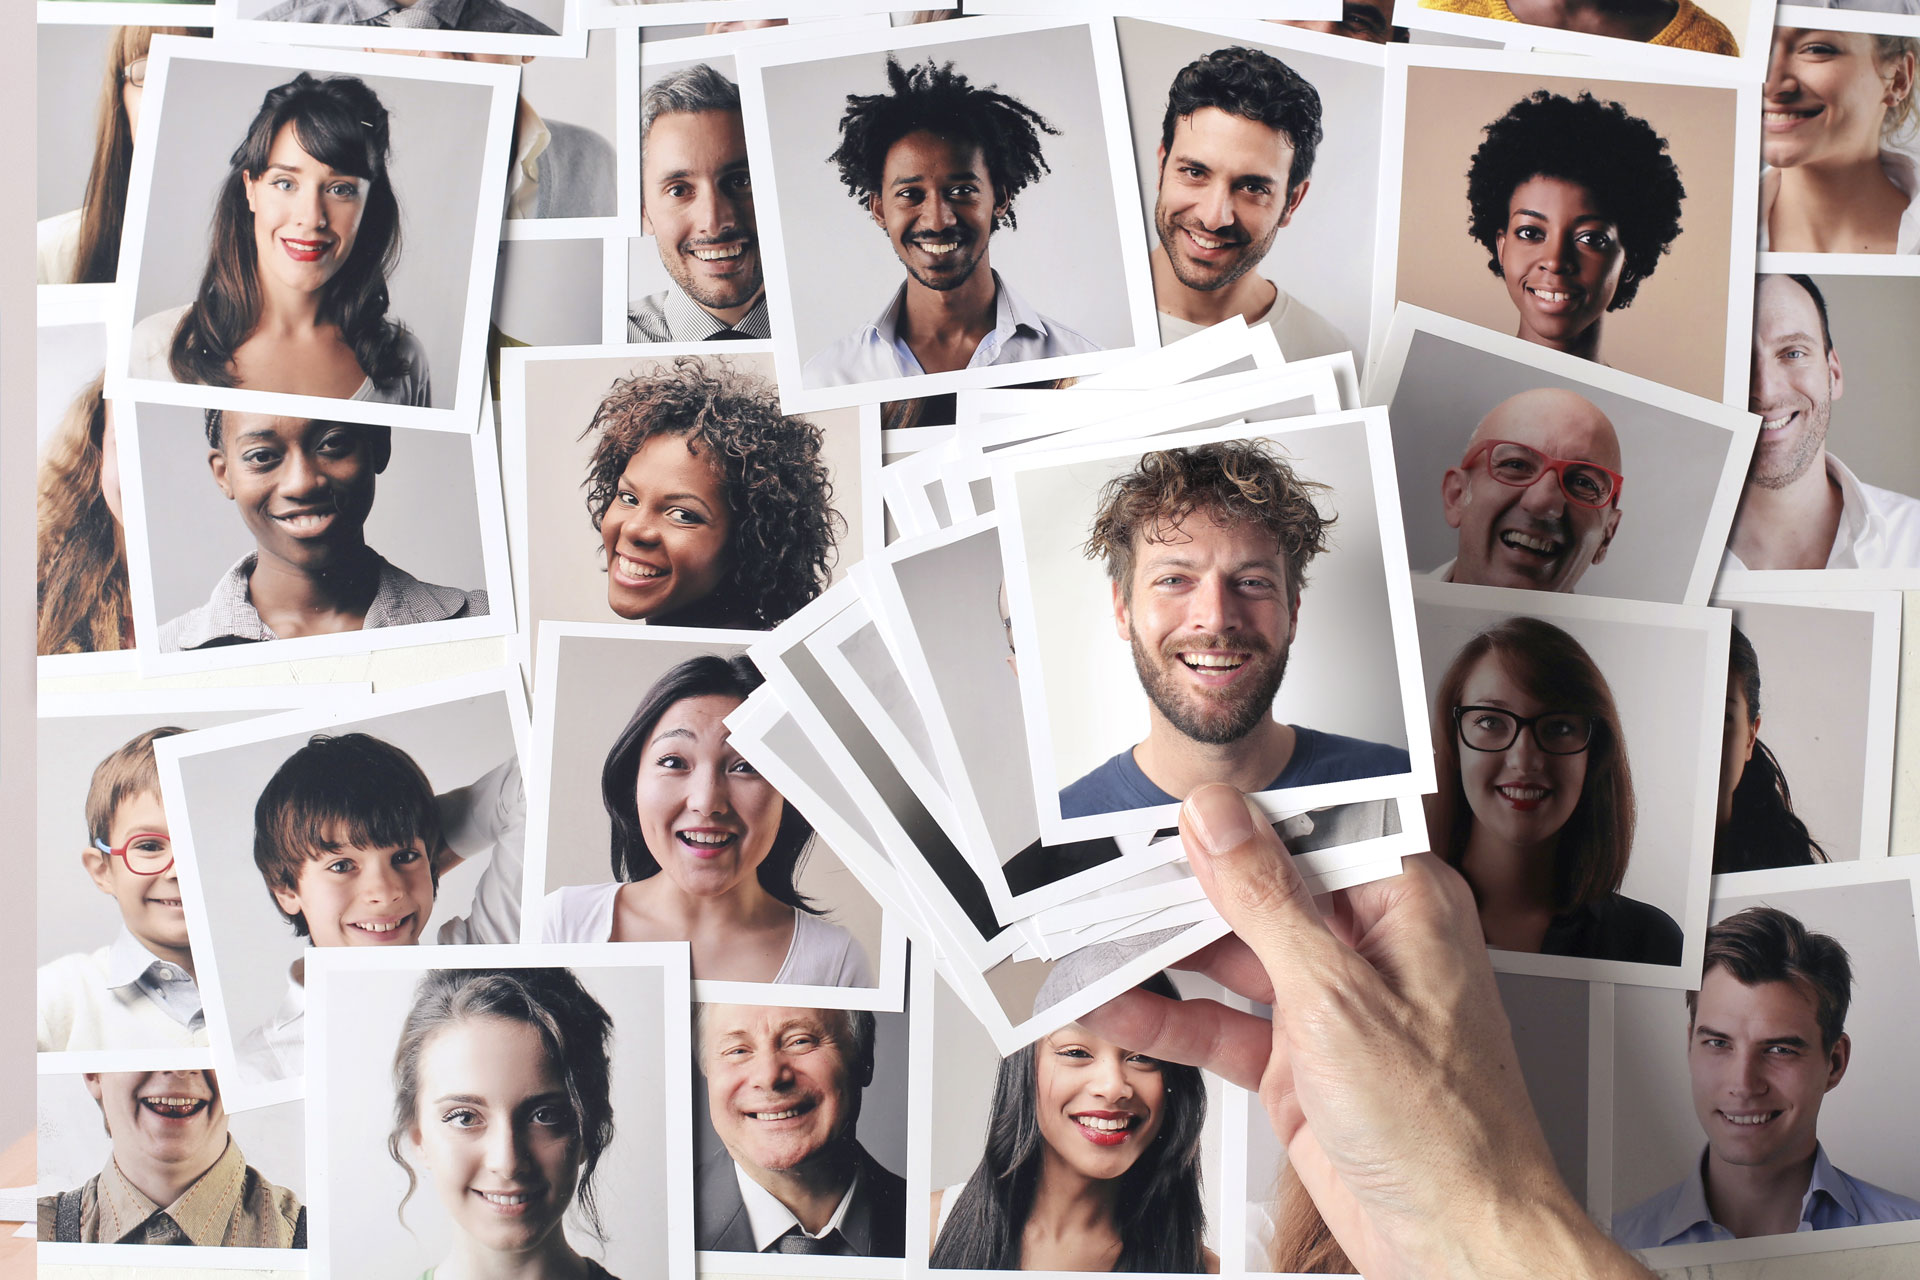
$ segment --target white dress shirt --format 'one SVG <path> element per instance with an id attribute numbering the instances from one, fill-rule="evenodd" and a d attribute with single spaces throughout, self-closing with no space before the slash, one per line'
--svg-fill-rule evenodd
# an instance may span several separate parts
<path id="1" fill-rule="evenodd" d="M 1920 569 L 1920 499 L 1862 483 L 1839 459 L 1829 452 L 1826 456 L 1826 475 L 1839 487 L 1843 506 L 1834 542 L 1825 569 Z M 1749 569 L 1729 548 L 1722 559 L 1721 571 Z"/>
<path id="2" fill-rule="evenodd" d="M 736 1160 L 734 1169 L 757 1252 L 766 1252 L 774 1242 L 794 1229 L 811 1239 L 822 1239 L 839 1229 L 860 1187 L 863 1172 L 857 1165 L 853 1178 L 828 1221 L 819 1232 L 809 1232 L 785 1205 L 747 1174 Z"/>

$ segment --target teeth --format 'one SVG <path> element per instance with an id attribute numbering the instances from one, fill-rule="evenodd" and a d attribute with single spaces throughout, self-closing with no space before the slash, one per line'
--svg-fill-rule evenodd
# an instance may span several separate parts
<path id="1" fill-rule="evenodd" d="M 1182 660 L 1192 668 L 1215 669 L 1234 669 L 1244 664 L 1246 660 L 1245 655 L 1227 655 L 1188 653 L 1181 655 Z"/>
<path id="2" fill-rule="evenodd" d="M 1082 1115 L 1073 1118 L 1082 1126 L 1099 1132 L 1117 1132 L 1128 1128 L 1132 1121 L 1128 1118 L 1104 1118 Z"/>
<path id="3" fill-rule="evenodd" d="M 532 1198 L 526 1193 L 503 1194 L 482 1191 L 478 1193 L 491 1204 L 502 1206 L 516 1206 L 525 1203 Z"/>
<path id="4" fill-rule="evenodd" d="M 1541 538 L 1515 531 L 1507 531 L 1501 536 L 1508 545 L 1546 554 L 1550 554 L 1557 550 L 1558 544 L 1553 540 Z"/>
<path id="5" fill-rule="evenodd" d="M 744 242 L 738 242 L 731 245 L 692 249 L 692 255 L 698 260 L 711 262 L 728 260 L 739 257 L 745 252 L 746 246 Z"/>
<path id="6" fill-rule="evenodd" d="M 316 512 L 276 517 L 279 521 L 298 532 L 311 531 L 321 526 L 334 513 L 328 512 Z"/>
<path id="7" fill-rule="evenodd" d="M 196 1106 L 204 1100 L 190 1097 L 156 1096 L 143 1099 L 148 1105 L 184 1108 Z"/>
<path id="8" fill-rule="evenodd" d="M 1188 228 L 1183 228 L 1188 236 L 1200 247 L 1207 250 L 1212 250 L 1226 247 L 1230 242 L 1222 240 L 1217 240 L 1200 234 Z"/>
<path id="9" fill-rule="evenodd" d="M 795 1117 L 801 1114 L 801 1110 L 797 1108 L 791 1108 L 786 1110 L 777 1112 L 769 1112 L 749 1113 L 754 1119 L 762 1121 L 777 1121 Z"/>
<path id="10" fill-rule="evenodd" d="M 1775 419 L 1762 419 L 1761 426 L 1762 431 L 1777 431 L 1784 427 L 1791 419 L 1792 414 L 1786 417 Z"/>
<path id="11" fill-rule="evenodd" d="M 668 570 L 647 565 L 621 555 L 618 559 L 623 574 L 630 578 L 655 578 L 667 576 Z"/>
<path id="12" fill-rule="evenodd" d="M 1763 112 L 1763 121 L 1767 122 L 1782 123 L 1809 118 L 1816 112 L 1810 110 L 1796 111 L 1768 110 Z"/>
<path id="13" fill-rule="evenodd" d="M 959 242 L 941 243 L 918 241 L 917 246 L 927 252 L 938 256 L 948 254 L 960 248 Z"/>
<path id="14" fill-rule="evenodd" d="M 1505 785 L 1496 788 L 1501 794 L 1511 799 L 1535 801 L 1544 799 L 1549 793 L 1547 788 L 1539 786 Z"/>
<path id="15" fill-rule="evenodd" d="M 677 833 L 682 840 L 688 843 L 711 847 L 717 847 L 730 843 L 734 837 L 732 833 L 684 831 Z"/>
<path id="16" fill-rule="evenodd" d="M 1563 291 L 1554 291 L 1535 288 L 1531 290 L 1541 300 L 1555 303 L 1568 301 L 1571 297 L 1571 293 Z"/>
<path id="17" fill-rule="evenodd" d="M 404 921 L 399 919 L 389 923 L 361 922 L 354 923 L 353 927 L 369 932 L 380 933 L 386 933 L 396 930 Z"/>
<path id="18" fill-rule="evenodd" d="M 1773 1118 L 1774 1113 L 1770 1113 L 1750 1115 L 1735 1115 L 1723 1112 L 1721 1114 L 1731 1123 L 1743 1126 L 1758 1126 L 1766 1123 Z"/>

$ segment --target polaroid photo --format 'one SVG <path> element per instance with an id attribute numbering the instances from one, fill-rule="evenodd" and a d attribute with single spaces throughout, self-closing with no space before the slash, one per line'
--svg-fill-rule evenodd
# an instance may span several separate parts
<path id="1" fill-rule="evenodd" d="M 1375 264 L 1363 246 L 1380 209 L 1378 193 L 1385 52 L 1370 42 L 1252 21 L 1190 26 L 1199 13 L 1182 8 L 1183 26 L 1123 17 L 1116 24 L 1142 212 L 1156 233 L 1150 261 L 1161 337 L 1169 342 L 1194 331 L 1229 309 L 1271 329 L 1288 362 L 1350 350 L 1365 357 Z M 1264 10 L 1247 18 L 1275 18 L 1275 11 Z"/>
<path id="2" fill-rule="evenodd" d="M 118 265 L 120 232 L 135 129 L 143 97 L 146 57 L 154 31 L 191 36 L 210 36 L 210 27 L 169 24 L 212 22 L 212 6 L 145 5 L 138 8 L 160 12 L 102 19 L 96 12 L 137 7 L 93 2 L 42 4 L 34 32 L 36 80 L 34 215 L 36 222 L 36 280 L 43 297 L 75 287 L 112 285 Z"/>
<path id="3" fill-rule="evenodd" d="M 925 1056 L 916 1024 L 929 1016 L 933 966 L 917 954 L 910 1000 L 896 1013 L 839 1006 L 767 1005 L 710 1001 L 693 1005 L 693 1190 L 696 1245 L 702 1270 L 720 1274 L 835 1277 L 899 1277 L 917 1203 L 908 1195 L 910 1096 L 915 1060 Z M 819 1172 L 827 1200 L 846 1204 L 828 1223 L 811 1231 L 789 1203 L 791 1181 L 779 1173 L 800 1163 Z M 765 1121 L 765 1112 L 805 1106 L 804 1114 L 786 1121 Z M 769 1196 L 787 1212 L 776 1215 L 760 1196 Z M 749 1194 L 759 1208 L 748 1211 Z"/>
<path id="4" fill-rule="evenodd" d="M 1750 158 L 1758 152 L 1760 86 L 1686 80 L 1628 63 L 1523 52 L 1421 47 L 1395 54 L 1388 71 L 1373 333 L 1381 342 L 1395 303 L 1408 302 L 1734 406 L 1746 404 L 1755 199 Z M 1556 246 L 1586 245 L 1571 272 Z M 1580 220 L 1601 218 L 1618 234 L 1591 235 Z M 1544 163 L 1569 169 L 1565 177 L 1535 177 Z"/>
<path id="5" fill-rule="evenodd" d="M 492 423 L 472 435 L 124 400 L 116 402 L 129 573 L 141 669 L 145 675 L 211 670 L 513 633 L 515 614 Z"/>
<path id="6" fill-rule="evenodd" d="M 1125 1275 L 1219 1269 L 1223 1243 L 1223 1081 L 1201 1069 L 1167 1062 L 1151 1063 L 1073 1023 L 1005 1056 L 952 987 L 938 983 L 929 1010 L 937 1052 L 915 1056 L 912 1113 L 918 1154 L 907 1181 L 917 1221 L 909 1240 L 920 1248 L 908 1273 L 1022 1274 L 1016 1256 L 996 1255 L 982 1224 L 989 1209 L 980 1200 L 1009 1185 L 1036 1183 L 1045 1195 L 1048 1171 L 1072 1167 L 1098 1179 L 1129 1177 L 1123 1187 L 1157 1186 L 1160 1194 L 1119 1194 L 1107 1225 L 1122 1247 L 1112 1271 Z M 1049 1000 L 1077 978 L 1071 965 L 1030 965 L 1007 995 L 1029 1006 Z M 1041 1113 L 1026 1168 L 1002 1164 L 990 1135 L 1037 1110 Z M 1188 974 L 1154 974 L 1148 984 L 1165 994 L 1217 998 L 1220 987 Z M 1048 1116 L 1047 1101 L 1076 1091 L 1101 1097 L 1085 1106 L 1118 1115 Z M 1134 1172 L 1142 1160 L 1166 1167 L 1165 1179 Z M 1014 1220 L 1012 1240 L 1017 1251 L 1021 1222 Z M 1192 1252 L 1179 1257 L 1177 1240 Z"/>
<path id="7" fill-rule="evenodd" d="M 783 394 L 794 411 L 1081 375 L 1116 366 L 1131 348 L 1157 346 L 1144 244 L 1125 174 L 1130 171 L 1120 71 L 1111 25 L 986 20 L 741 50 L 736 56 L 756 186 L 771 217 L 762 235 Z M 1018 140 L 1000 173 L 986 173 L 980 149 L 904 128 L 923 111 L 963 112 L 969 137 L 991 128 Z M 843 244 L 844 252 L 820 253 L 819 243 Z M 990 257 L 996 236 L 1002 252 L 996 268 Z"/>
<path id="8" fill-rule="evenodd" d="M 515 129 L 514 163 L 510 166 L 505 214 L 500 230 L 503 240 L 629 235 L 639 222 L 638 128 L 639 116 L 639 51 L 635 34 L 597 30 L 583 35 L 583 56 L 526 57 L 522 64 Z M 390 0 L 351 0 L 355 3 L 384 3 Z"/>
<path id="9" fill-rule="evenodd" d="M 878 426 L 855 410 L 826 411 L 801 418 L 784 414 L 768 343 L 740 341 L 718 348 L 686 343 L 654 348 L 594 347 L 504 352 L 502 410 L 507 469 L 524 480 L 523 508 L 510 511 L 528 619 L 576 622 L 644 621 L 649 625 L 763 631 L 790 616 L 868 553 L 880 522 L 880 488 L 866 472 L 878 458 Z"/>
<path id="10" fill-rule="evenodd" d="M 1759 872 L 1714 897 L 1703 978 L 1689 984 L 1698 994 L 1623 987 L 1614 989 L 1606 1118 L 1612 1154 L 1607 1204 L 1590 1204 L 1620 1242 L 1658 1269 L 1678 1268 L 1920 1241 L 1920 1145 L 1907 1095 L 1917 1036 L 1910 994 L 1920 977 L 1912 860 Z M 1727 1162 L 1743 1166 L 1739 1186 L 1775 1185 L 1784 1199 L 1773 1205 L 1738 1202 L 1736 1187 L 1716 1188 Z M 1781 1211 L 1799 1225 L 1792 1233 L 1739 1236 L 1745 1222 L 1766 1221 Z M 1722 1225 L 1710 1204 L 1736 1220 Z M 1750 964 L 1755 983 L 1738 976 Z"/>
<path id="11" fill-rule="evenodd" d="M 1585 11 L 1610 26 L 1607 31 L 1579 30 L 1554 24 L 1569 21 L 1569 10 L 1522 2 L 1518 10 L 1501 0 L 1393 0 L 1393 23 L 1413 31 L 1502 41 L 1508 48 L 1591 55 L 1666 73 L 1758 82 L 1765 78 L 1774 22 L 1774 8 L 1754 0 L 1682 0 L 1670 19 L 1662 21 L 1605 11 Z"/>
<path id="12" fill-rule="evenodd" d="M 36 1144 L 38 1189 L 37 1254 L 40 1264 L 136 1269 L 151 1274 L 178 1268 L 261 1272 L 306 1271 L 310 1185 L 305 1156 L 305 1105 L 298 1100 L 242 1112 L 228 1112 L 222 1078 L 209 1069 L 149 1057 L 85 1073 L 43 1060 L 37 1078 Z"/>
<path id="13" fill-rule="evenodd" d="M 1754 414 L 1446 316 L 1401 304 L 1369 386 L 1368 402 L 1386 406 L 1395 428 L 1395 459 L 1413 572 L 1457 583 L 1704 605 L 1715 580 L 1760 426 Z M 1544 485 L 1534 485 L 1550 468 L 1555 476 Z"/>
<path id="14" fill-rule="evenodd" d="M 162 1057 L 181 1065 L 213 1066 L 152 743 L 161 738 L 367 693 L 366 685 L 291 686 L 39 695 L 37 713 L 35 794 L 36 1052 L 70 1070 L 102 1070 L 149 1065 Z"/>
<path id="15" fill-rule="evenodd" d="M 171 24 L 189 24 L 211 28 L 215 18 L 214 0 L 36 0 L 36 23 L 41 26 L 59 24 L 119 26 L 124 25 L 165 26 Z"/>
<path id="16" fill-rule="evenodd" d="M 313 1184 L 312 1271 L 320 1275 L 415 1274 L 459 1259 L 514 1257 L 533 1239 L 554 1258 L 563 1250 L 589 1262 L 587 1273 L 650 1280 L 693 1280 L 693 1201 L 684 1173 L 693 1148 L 685 1104 L 691 1086 L 686 949 L 665 944 L 629 948 L 489 946 L 450 951 L 332 952 L 314 963 L 309 1145 Z M 513 1168 L 490 1162 L 485 1144 L 505 1139 L 516 1144 Z"/>
<path id="17" fill-rule="evenodd" d="M 531 781 L 529 878 L 543 898 L 536 936 L 541 942 L 691 941 L 697 995 L 703 999 L 764 1002 L 770 998 L 897 1009 L 905 992 L 905 937 L 810 819 L 807 805 L 783 794 L 730 740 L 724 720 L 762 683 L 742 637 L 727 632 L 641 631 L 616 626 L 544 623 L 536 682 L 535 760 Z M 742 904 L 724 928 L 713 914 L 721 901 Z M 698 920 L 698 937 L 675 931 Z"/>
<path id="18" fill-rule="evenodd" d="M 1900 659 L 1902 598 L 1896 593 L 1851 591 L 1739 597 L 1719 594 L 1713 602 L 1733 612 L 1727 697 L 1728 723 L 1722 749 L 1714 869 L 1716 877 L 1777 867 L 1883 859 L 1888 855 Z M 1732 892 L 1727 881 L 1716 881 L 1721 894 Z"/>
<path id="19" fill-rule="evenodd" d="M 1463 871 L 1481 901 L 1497 896 L 1529 902 L 1529 912 L 1482 919 L 1496 970 L 1686 989 L 1698 972 L 1711 871 L 1730 615 L 1726 610 L 1445 584 L 1422 579 L 1414 582 L 1420 653 L 1430 700 L 1438 789 L 1426 815 L 1435 854 Z M 1512 881 L 1546 858 L 1553 864 L 1529 892 Z"/>
<path id="20" fill-rule="evenodd" d="M 35 339 L 35 571 L 37 610 L 34 626 L 37 675 L 44 677 L 101 674 L 135 669 L 133 614 L 127 574 L 117 435 L 103 389 L 107 336 L 106 301 L 94 287 L 38 291 Z"/>
<path id="21" fill-rule="evenodd" d="M 1920 277 L 1912 275 L 1764 274 L 1756 282 L 1753 407 L 1762 419 L 1762 431 L 1716 587 L 1734 592 L 1867 587 L 1920 588 L 1920 496 L 1920 460 L 1897 423 L 1920 390 L 1920 378 L 1906 338 L 1920 322 Z"/>
<path id="22" fill-rule="evenodd" d="M 605 290 L 606 261 L 618 252 L 618 242 L 590 238 L 584 239 L 521 239 L 501 241 L 489 338 L 498 351 L 512 348 L 597 345 L 607 333 Z"/>
<path id="23" fill-rule="evenodd" d="M 1844 32 L 1863 32 L 1920 37 L 1920 13 L 1911 12 L 1909 6 L 1900 0 L 1882 0 L 1878 9 L 1841 0 L 1839 4 L 1826 5 L 1782 4 L 1776 8 L 1775 23 L 1778 28 L 1826 29 Z"/>
<path id="24" fill-rule="evenodd" d="M 229 1105 L 239 1110 L 299 1096 L 304 1092 L 307 959 L 311 948 L 520 941 L 537 886 L 522 881 L 527 807 L 520 762 L 527 757 L 527 717 L 517 673 L 499 669 L 363 698 L 333 698 L 324 710 L 290 712 L 158 741 L 155 748 L 215 1064 L 223 1073 Z"/>
<path id="25" fill-rule="evenodd" d="M 1272 817 L 1329 805 L 1381 800 L 1431 787 L 1412 613 L 1384 411 L 1368 410 L 1183 432 L 1175 449 L 1106 444 L 995 459 L 993 484 L 1040 836 L 1057 842 L 1173 825 L 1179 800 L 1200 778 L 1273 776 L 1245 788 Z M 1171 529 L 1144 504 L 1148 479 L 1176 467 L 1189 485 L 1217 484 L 1243 466 L 1257 469 L 1286 525 L 1181 521 Z M 1301 659 L 1277 716 L 1273 704 L 1290 656 Z M 1135 490 L 1143 495 L 1138 513 L 1124 517 L 1119 506 Z M 1303 586 L 1310 586 L 1305 629 L 1299 625 Z M 1103 526 L 1117 531 L 1102 544 L 1088 541 Z"/>
<path id="26" fill-rule="evenodd" d="M 117 279 L 121 284 L 108 369 L 108 394 L 159 402 L 472 433 L 480 424 L 487 329 L 519 75 L 516 69 L 460 61 L 155 37 L 150 48 Z M 295 136 L 304 129 L 328 137 L 315 158 Z"/>
<path id="27" fill-rule="evenodd" d="M 643 37 L 652 41 L 658 28 L 689 26 L 693 32 L 709 35 L 730 34 L 745 27 L 806 23 L 810 26 L 858 15 L 878 17 L 884 22 L 896 5 L 886 0 L 580 0 L 588 24 L 595 27 L 642 27 L 651 29 Z M 935 0 L 920 11 L 937 13 L 942 18 L 958 16 L 959 0 Z"/>
<path id="28" fill-rule="evenodd" d="M 588 32 L 581 11 L 582 0 L 213 0 L 222 37 L 274 44 L 374 49 L 415 54 L 452 54 L 517 65 L 521 59 L 539 56 L 575 59 L 585 57 Z"/>

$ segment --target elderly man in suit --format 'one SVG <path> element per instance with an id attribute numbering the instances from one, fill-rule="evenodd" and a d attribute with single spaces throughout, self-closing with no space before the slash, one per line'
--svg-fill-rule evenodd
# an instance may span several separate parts
<path id="1" fill-rule="evenodd" d="M 905 1181 L 868 1154 L 854 1135 L 863 1092 L 873 1075 L 874 1014 L 864 1011 L 729 1005 L 701 1005 L 695 1027 L 698 1061 L 706 1081 L 710 1119 L 726 1153 L 700 1167 L 696 1187 L 696 1243 L 699 1250 L 853 1256 L 900 1257 L 904 1254 Z"/>

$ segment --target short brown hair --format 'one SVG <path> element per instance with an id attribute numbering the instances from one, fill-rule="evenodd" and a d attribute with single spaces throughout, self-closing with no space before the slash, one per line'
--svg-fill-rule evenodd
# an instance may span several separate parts
<path id="1" fill-rule="evenodd" d="M 1849 957 L 1843 946 L 1833 937 L 1808 930 L 1798 919 L 1774 907 L 1750 907 L 1713 925 L 1707 930 L 1702 976 L 1720 966 L 1746 987 L 1772 982 L 1789 982 L 1803 987 L 1813 998 L 1824 1050 L 1830 1050 L 1844 1032 L 1851 993 L 1852 971 Z M 1686 993 L 1690 1028 L 1697 1014 L 1698 990 Z"/>
<path id="2" fill-rule="evenodd" d="M 1132 471 L 1109 480 L 1102 489 L 1090 534 L 1082 549 L 1087 558 L 1104 557 L 1110 577 L 1130 600 L 1136 535 L 1150 542 L 1166 541 L 1175 528 L 1197 512 L 1204 512 L 1220 525 L 1258 524 L 1273 537 L 1286 562 L 1288 599 L 1298 599 L 1309 561 L 1329 548 L 1327 534 L 1337 517 L 1320 512 L 1314 495 L 1331 492 L 1330 486 L 1297 476 L 1278 446 L 1265 439 L 1250 439 L 1155 451 L 1143 455 Z"/>
<path id="3" fill-rule="evenodd" d="M 186 732 L 179 727 L 163 726 L 140 733 L 103 759 L 93 772 L 85 803 L 85 813 L 90 839 L 109 843 L 113 820 L 120 806 L 129 799 L 144 793 L 159 794 L 157 770 L 152 745 L 156 740 Z"/>

